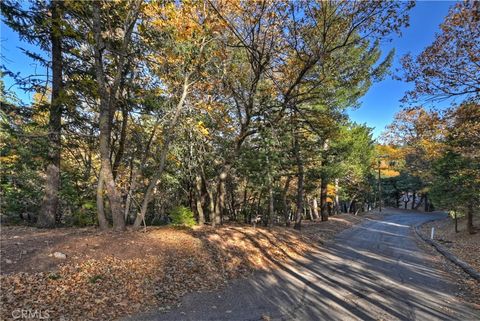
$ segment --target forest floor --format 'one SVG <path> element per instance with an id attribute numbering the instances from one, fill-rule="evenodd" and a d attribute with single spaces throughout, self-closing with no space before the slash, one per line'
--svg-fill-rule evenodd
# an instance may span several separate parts
<path id="1" fill-rule="evenodd" d="M 434 239 L 440 243 L 456 256 L 470 265 L 479 272 L 480 270 L 480 230 L 478 230 L 476 234 L 469 234 L 467 231 L 466 218 L 458 218 L 458 233 L 455 232 L 455 225 L 454 220 L 448 217 L 444 219 L 424 224 L 421 228 L 421 232 L 425 235 L 430 236 L 431 228 L 435 227 Z"/>
<path id="2" fill-rule="evenodd" d="M 479 283 L 470 278 L 421 239 L 414 234 L 413 227 L 431 220 L 444 218 L 445 214 L 388 209 L 388 215 L 378 220 L 369 219 L 337 235 L 335 239 L 291 262 L 276 262 L 278 268 L 267 272 L 258 272 L 249 277 L 233 280 L 225 287 L 217 291 L 186 294 L 181 300 L 180 305 L 173 307 L 168 312 L 153 310 L 123 318 L 122 321 L 223 320 L 301 320 L 305 321 L 330 320 L 381 320 L 385 321 L 404 320 L 449 320 L 453 321 L 480 320 L 480 301 L 459 281 L 464 281 L 473 287 L 479 288 Z"/>
<path id="3" fill-rule="evenodd" d="M 458 219 L 458 233 L 455 233 L 454 220 L 449 217 L 443 219 L 427 223 L 421 226 L 420 231 L 425 236 L 430 237 L 431 229 L 433 226 L 435 228 L 434 239 L 445 247 L 449 251 L 464 262 L 468 263 L 471 267 L 480 272 L 480 231 L 477 229 L 477 234 L 468 234 L 466 224 L 466 218 L 462 218 Z M 445 258 L 437 260 L 442 263 L 445 270 L 449 270 L 450 274 L 455 275 L 459 285 L 463 290 L 464 295 L 468 296 L 480 306 L 480 288 L 478 282 L 470 278 L 466 278 L 465 274 L 461 268 L 453 264 Z M 429 246 L 425 246 L 431 248 L 428 250 L 436 252 Z"/>
<path id="4" fill-rule="evenodd" d="M 253 271 L 273 269 L 271 258 L 279 262 L 287 262 L 300 257 L 317 245 L 329 240 L 342 231 L 370 218 L 345 214 L 332 216 L 328 222 L 303 222 L 302 232 L 282 227 L 267 228 L 238 225 L 228 225 L 215 229 L 208 227 L 189 229 L 166 227 L 149 227 L 146 232 L 130 230 L 124 233 L 102 232 L 94 228 L 61 228 L 50 230 L 42 230 L 31 227 L 9 226 L 2 227 L 0 244 L 1 320 L 13 319 L 12 312 L 23 310 L 46 312 L 52 319 L 73 320 L 109 320 L 157 306 L 167 309 L 175 305 L 182 296 L 189 292 L 218 289 L 230 279 L 250 275 Z"/>

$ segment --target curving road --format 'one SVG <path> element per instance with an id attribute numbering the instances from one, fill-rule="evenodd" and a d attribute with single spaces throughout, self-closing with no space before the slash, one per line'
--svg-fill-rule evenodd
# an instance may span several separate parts
<path id="1" fill-rule="evenodd" d="M 411 212 L 391 214 L 381 221 L 371 220 L 341 233 L 326 249 L 310 255 L 300 262 L 288 265 L 278 264 L 279 269 L 273 273 L 257 273 L 250 279 L 236 280 L 223 290 L 209 293 L 193 293 L 183 298 L 181 306 L 167 313 L 152 312 L 125 319 L 130 321 L 167 320 L 359 320 L 480 320 L 480 312 L 458 302 L 454 295 L 457 288 L 442 271 L 432 265 L 430 256 L 417 247 L 411 227 L 440 216 Z"/>

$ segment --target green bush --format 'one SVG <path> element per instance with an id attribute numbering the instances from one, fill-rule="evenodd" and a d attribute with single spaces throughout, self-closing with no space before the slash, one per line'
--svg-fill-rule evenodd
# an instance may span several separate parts
<path id="1" fill-rule="evenodd" d="M 171 217 L 171 222 L 173 225 L 180 226 L 186 226 L 190 227 L 195 225 L 196 223 L 193 212 L 188 208 L 183 206 L 178 206 L 174 208 L 173 208 L 169 214 L 170 219 Z"/>
<path id="2" fill-rule="evenodd" d="M 73 213 L 73 214 L 70 220 L 71 225 L 79 227 L 83 227 L 95 225 L 96 221 L 96 217 L 95 217 L 94 213 L 93 213 L 84 207 L 81 208 L 81 209 Z"/>

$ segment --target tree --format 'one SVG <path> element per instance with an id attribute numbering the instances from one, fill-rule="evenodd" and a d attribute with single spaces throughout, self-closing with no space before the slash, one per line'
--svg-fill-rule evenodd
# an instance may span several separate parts
<path id="1" fill-rule="evenodd" d="M 426 206 L 424 207 L 428 210 L 428 190 L 432 186 L 433 174 L 431 170 L 432 163 L 440 157 L 444 148 L 445 123 L 440 112 L 435 110 L 428 110 L 423 107 L 415 107 L 413 108 L 406 108 L 396 114 L 393 122 L 388 127 L 383 136 L 384 141 L 397 149 L 396 158 L 400 158 L 402 162 L 398 169 L 401 174 L 397 179 L 397 188 L 406 194 L 412 192 L 415 199 L 418 192 L 422 191 L 422 197 Z M 413 207 L 416 200 L 412 200 Z"/>
<path id="2" fill-rule="evenodd" d="M 95 71 L 100 101 L 99 124 L 100 131 L 99 140 L 99 146 L 101 162 L 100 174 L 98 184 L 97 194 L 101 194 L 104 186 L 106 190 L 112 214 L 114 229 L 120 231 L 125 230 L 124 212 L 120 193 L 114 179 L 112 165 L 110 160 L 111 150 L 111 132 L 113 116 L 118 107 L 117 104 L 120 87 L 125 77 L 125 68 L 127 64 L 130 45 L 132 40 L 132 34 L 137 21 L 141 5 L 143 1 L 138 0 L 134 1 L 127 1 L 125 4 L 127 11 L 121 26 L 121 36 L 117 44 L 114 29 L 102 30 L 102 20 L 108 12 L 109 7 L 113 4 L 96 1 L 92 3 L 92 31 L 94 39 L 93 47 L 95 62 Z M 106 70 L 108 63 L 105 59 L 105 50 L 110 47 L 110 54 L 117 57 L 116 71 L 114 75 L 113 80 L 109 82 L 106 75 Z M 100 197 L 97 197 L 97 207 L 100 227 L 105 229 L 107 224 L 104 213 L 103 204 Z M 105 31 L 112 37 L 106 41 L 103 36 Z"/>
<path id="3" fill-rule="evenodd" d="M 1 199 L 2 217 L 13 222 L 19 222 L 26 221 L 31 224 L 35 222 L 43 194 L 41 174 L 44 169 L 43 162 L 47 148 L 44 138 L 47 131 L 48 115 L 40 110 L 43 103 L 27 108 L 15 95 L 4 87 L 3 80 L 0 80 L 1 98 L 0 123 L 1 127 L 0 136 Z"/>
<path id="4" fill-rule="evenodd" d="M 374 156 L 374 146 L 372 138 L 371 129 L 366 126 L 353 123 L 342 126 L 339 137 L 332 142 L 332 153 L 335 157 L 331 166 L 334 173 L 333 178 L 337 180 L 336 189 L 336 193 L 342 196 L 342 200 L 347 201 L 346 212 L 355 211 L 352 207 L 357 203 L 362 204 L 361 209 L 366 203 L 370 205 L 371 199 L 371 176 L 372 162 L 375 161 Z M 340 207 L 340 204 L 335 205 Z"/>
<path id="5" fill-rule="evenodd" d="M 458 107 L 453 107 L 443 116 L 438 112 L 429 112 L 421 108 L 416 108 L 404 111 L 403 124 L 397 119 L 393 126 L 397 128 L 397 132 L 407 133 L 409 142 L 417 141 L 406 149 L 406 166 L 410 169 L 410 173 L 421 178 L 426 188 L 432 188 L 434 201 L 437 205 L 452 208 L 465 207 L 469 218 L 469 231 L 473 232 L 472 217 L 477 205 L 475 189 L 478 160 L 470 150 L 478 138 L 475 133 L 476 129 L 478 102 L 480 95 L 480 77 L 479 52 L 480 22 L 478 15 L 480 4 L 475 1 L 465 1 L 454 4 L 441 26 L 441 33 L 437 35 L 433 43 L 414 59 L 409 54 L 403 58 L 404 80 L 414 83 L 414 88 L 406 93 L 403 102 L 413 103 L 420 100 L 435 101 L 449 99 L 453 102 L 460 100 Z"/>
<path id="6" fill-rule="evenodd" d="M 62 113 L 59 119 L 62 126 L 61 139 L 62 178 L 59 193 L 62 207 L 60 223 L 86 225 L 98 222 L 101 228 L 107 228 L 112 221 L 114 230 L 122 231 L 131 221 L 136 226 L 169 221 L 165 218 L 175 206 L 185 206 L 196 212 L 199 223 L 217 225 L 228 219 L 250 222 L 261 214 L 264 224 L 271 225 L 281 211 L 287 224 L 294 218 L 298 229 L 307 212 L 316 218 L 320 212 L 325 221 L 328 217 L 327 204 L 334 195 L 366 203 L 367 197 L 353 195 L 369 191 L 366 158 L 370 158 L 371 146 L 368 129 L 351 124 L 345 112 L 349 108 L 354 108 L 373 82 L 382 78 L 389 66 L 394 52 L 381 62 L 380 41 L 407 23 L 408 15 L 402 10 L 410 8 L 412 4 L 393 2 L 305 2 L 261 1 L 253 3 L 238 1 L 156 1 L 122 0 L 85 3 L 67 1 L 62 3 L 61 44 L 62 82 L 55 85 L 54 92 L 61 86 Z M 34 123 L 35 113 L 29 113 L 10 135 L 26 133 L 31 127 L 42 132 L 44 125 Z M 51 51 L 48 28 L 43 28 L 20 30 L 45 41 L 44 51 Z M 15 160 L 8 169 L 13 181 L 23 175 L 13 172 L 22 165 Z M 41 177 L 36 163 L 25 163 L 31 173 Z M 8 155 L 24 151 L 7 145 L 4 149 Z M 15 107 L 13 118 L 22 118 L 21 109 Z M 25 149 L 34 155 L 32 143 Z M 367 156 L 355 159 L 363 150 Z M 354 135 L 362 136 L 357 145 Z M 17 199 L 13 192 L 10 201 Z"/>
<path id="7" fill-rule="evenodd" d="M 433 185 L 434 193 L 434 201 L 443 206 L 450 209 L 463 211 L 467 217 L 467 229 L 470 234 L 475 233 L 473 222 L 474 213 L 480 209 L 480 196 L 478 192 L 480 188 L 480 109 L 478 104 L 472 103 L 465 103 L 456 108 L 450 109 L 445 116 L 448 130 L 446 137 L 446 151 L 436 163 L 434 168 L 435 178 Z"/>
<path id="8" fill-rule="evenodd" d="M 46 173 L 45 193 L 37 223 L 38 227 L 54 227 L 58 214 L 59 200 L 60 178 L 61 138 L 62 98 L 63 84 L 62 69 L 62 2 L 54 0 L 50 2 L 51 20 L 50 33 L 52 65 L 52 82 L 51 99 L 49 115 L 49 142 L 48 163 Z"/>
<path id="9" fill-rule="evenodd" d="M 145 9 L 148 17 L 152 20 L 142 26 L 144 33 L 144 43 L 151 45 L 155 55 L 159 48 L 165 52 L 156 55 L 151 62 L 153 71 L 162 79 L 165 86 L 176 102 L 171 119 L 163 131 L 164 139 L 158 167 L 147 188 L 140 211 L 135 220 L 134 226 L 139 227 L 147 212 L 153 190 L 162 176 L 165 167 L 165 163 L 169 148 L 173 140 L 178 121 L 187 103 L 189 94 L 194 90 L 193 86 L 206 76 L 209 67 L 218 52 L 214 52 L 214 43 L 218 29 L 215 19 L 210 19 L 206 6 L 200 3 L 168 4 L 164 6 L 153 3 Z M 197 90 L 205 88 L 201 83 Z M 167 18 L 162 18 L 163 13 Z"/>
<path id="10" fill-rule="evenodd" d="M 6 19 L 6 23 L 15 30 L 30 43 L 38 44 L 42 49 L 50 51 L 52 76 L 51 81 L 51 93 L 49 111 L 49 124 L 48 137 L 49 147 L 45 174 L 44 195 L 37 220 L 37 227 L 54 227 L 58 218 L 59 205 L 61 142 L 61 126 L 62 110 L 63 82 L 62 42 L 63 18 L 63 5 L 61 1 L 53 0 L 47 5 L 39 1 L 32 1 L 30 10 L 24 10 L 20 3 L 11 1 L 2 3 L 2 10 Z M 45 63 L 40 56 L 29 53 L 32 57 Z"/>
<path id="11" fill-rule="evenodd" d="M 312 116 L 307 116 L 308 112 L 302 110 L 302 106 L 321 105 L 333 108 L 354 106 L 357 99 L 361 97 L 374 79 L 381 76 L 388 65 L 390 59 L 376 66 L 379 57 L 378 44 L 373 40 L 384 37 L 404 25 L 409 17 L 401 11 L 410 8 L 410 4 L 401 5 L 390 2 L 362 3 L 361 4 L 328 2 L 312 3 L 297 3 L 290 5 L 279 3 L 260 2 L 245 9 L 241 5 L 233 6 L 234 10 L 223 13 L 223 9 L 214 2 L 210 2 L 233 33 L 235 42 L 230 46 L 243 49 L 248 59 L 241 70 L 248 70 L 250 77 L 235 77 L 235 86 L 229 86 L 230 95 L 229 99 L 235 103 L 236 109 L 231 113 L 238 115 L 239 127 L 234 156 L 238 155 L 241 146 L 247 137 L 256 133 L 254 120 L 261 118 L 259 110 L 268 110 L 270 114 L 276 113 L 275 123 L 284 117 L 304 122 L 308 125 Z M 303 168 L 300 149 L 294 147 L 297 163 L 297 179 L 300 186 L 297 197 L 297 221 L 296 228 L 300 228 L 301 215 L 303 215 Z M 292 133 L 299 139 L 298 130 Z"/>
<path id="12" fill-rule="evenodd" d="M 442 32 L 436 35 L 434 42 L 421 53 L 418 57 L 414 58 L 410 55 L 404 57 L 402 63 L 405 72 L 402 78 L 409 82 L 414 82 L 414 88 L 407 92 L 403 100 L 405 102 L 416 102 L 422 99 L 430 101 L 435 100 L 442 100 L 450 98 L 455 98 L 477 102 L 480 97 L 480 54 L 480 45 L 478 40 L 480 36 L 480 20 L 478 16 L 480 5 L 479 1 L 462 1 L 455 4 L 450 10 L 448 15 L 440 26 Z"/>

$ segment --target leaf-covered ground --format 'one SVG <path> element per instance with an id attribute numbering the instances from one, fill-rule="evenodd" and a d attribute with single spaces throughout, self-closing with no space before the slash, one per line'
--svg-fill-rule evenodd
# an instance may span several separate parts
<path id="1" fill-rule="evenodd" d="M 177 302 L 180 297 L 189 292 L 214 289 L 224 284 L 228 279 L 247 275 L 255 270 L 272 268 L 272 261 L 286 261 L 300 256 L 314 246 L 331 238 L 339 232 L 361 221 L 360 217 L 348 215 L 338 215 L 325 222 L 311 223 L 306 221 L 302 233 L 281 227 L 265 228 L 242 226 L 227 226 L 215 229 L 207 227 L 185 230 L 165 227 L 148 229 L 146 233 L 138 231 L 129 231 L 125 233 L 101 232 L 93 228 L 43 230 L 27 227 L 3 227 L 1 235 L 1 320 L 13 320 L 12 311 L 19 309 L 34 311 L 48 311 L 50 318 L 68 320 L 109 320 L 156 306 L 166 309 Z M 56 251 L 67 255 L 67 259 L 60 259 L 53 256 Z"/>
<path id="2" fill-rule="evenodd" d="M 458 221 L 458 233 L 455 232 L 454 225 L 454 220 L 449 218 L 444 219 L 428 223 L 422 226 L 422 234 L 430 236 L 431 228 L 435 228 L 434 238 L 455 255 L 462 260 L 466 262 L 478 271 L 480 271 L 480 230 L 475 234 L 469 234 L 466 230 L 466 219 L 461 217 Z"/>
<path id="3" fill-rule="evenodd" d="M 466 219 L 462 218 L 458 220 L 458 228 L 459 232 L 455 234 L 454 221 L 448 217 L 444 219 L 435 221 L 422 225 L 420 231 L 424 235 L 430 237 L 431 229 L 433 226 L 435 229 L 434 238 L 452 253 L 460 259 L 466 262 L 479 272 L 480 270 L 480 231 L 473 235 L 466 232 Z M 458 284 L 460 289 L 457 295 L 463 298 L 467 301 L 476 304 L 477 308 L 480 309 L 480 283 L 467 275 L 462 269 L 437 253 L 431 246 L 425 245 L 425 249 L 434 252 L 438 258 L 438 262 L 442 264 L 447 271 L 454 277 Z"/>

